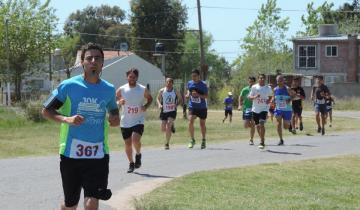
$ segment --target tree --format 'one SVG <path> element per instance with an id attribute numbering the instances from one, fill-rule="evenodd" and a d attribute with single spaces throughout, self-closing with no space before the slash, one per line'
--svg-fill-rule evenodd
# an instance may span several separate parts
<path id="1" fill-rule="evenodd" d="M 298 35 L 303 36 L 313 36 L 318 35 L 318 26 L 321 24 L 337 24 L 339 27 L 339 32 L 345 34 L 356 34 L 360 33 L 360 28 L 358 27 L 360 23 L 360 4 L 358 0 L 353 0 L 352 4 L 345 3 L 336 10 L 333 9 L 334 4 L 326 1 L 320 6 L 318 8 L 314 8 L 314 2 L 307 4 L 307 16 L 303 15 L 301 19 L 305 27 L 305 31 L 298 32 Z"/>
<path id="2" fill-rule="evenodd" d="M 181 73 L 181 69 L 179 69 L 179 62 L 182 55 L 183 48 L 182 45 L 185 33 L 185 26 L 187 18 L 187 14 L 185 6 L 183 6 L 179 0 L 132 0 L 130 2 L 132 15 L 130 15 L 131 21 L 131 33 L 132 37 L 138 37 L 132 39 L 131 49 L 146 60 L 153 63 L 160 63 L 157 58 L 153 56 L 156 42 L 159 41 L 165 45 L 166 57 L 166 73 L 170 76 L 177 78 Z M 153 39 L 146 39 L 148 38 L 155 38 Z"/>
<path id="3" fill-rule="evenodd" d="M 49 50 L 53 45 L 51 41 L 53 36 L 51 32 L 55 27 L 56 18 L 54 14 L 54 9 L 49 6 L 50 0 L 48 0 L 42 5 L 40 0 L 8 0 L 0 9 L 0 36 L 2 40 L 5 40 L 5 31 L 4 18 L 8 18 L 9 22 L 8 27 L 9 52 L 10 56 L 11 82 L 15 85 L 15 100 L 20 101 L 21 99 L 21 86 L 24 76 L 29 75 L 36 71 L 43 70 L 44 66 L 42 65 L 47 57 Z M 6 51 L 5 47 L 0 49 L 1 58 L 6 58 Z"/>
<path id="4" fill-rule="evenodd" d="M 121 7 L 115 6 L 102 5 L 98 7 L 89 6 L 82 10 L 78 10 L 75 12 L 70 14 L 65 24 L 64 29 L 66 35 L 74 36 L 76 34 L 80 34 L 80 45 L 90 42 L 94 42 L 102 45 L 106 48 L 116 48 L 120 42 L 127 42 L 126 36 L 129 31 L 129 25 L 122 23 L 125 19 L 125 11 L 120 8 Z"/>
<path id="5" fill-rule="evenodd" d="M 223 88 L 226 81 L 230 79 L 230 67 L 228 63 L 224 58 L 220 56 L 214 51 L 210 49 L 213 39 L 211 35 L 205 32 L 203 35 L 204 45 L 205 58 L 210 70 L 207 78 L 210 84 L 209 102 L 214 104 L 218 103 L 221 98 L 218 93 Z M 182 75 L 185 81 L 189 80 L 192 69 L 199 68 L 200 58 L 199 34 L 198 31 L 187 31 L 185 35 L 185 42 L 183 45 L 184 53 L 181 59 L 180 65 L 180 69 L 182 69 Z"/>
<path id="6" fill-rule="evenodd" d="M 257 18 L 252 25 L 247 28 L 247 33 L 241 46 L 246 52 L 236 60 L 232 66 L 235 71 L 231 81 L 232 85 L 239 87 L 239 85 L 243 86 L 246 82 L 248 76 L 255 75 L 259 72 L 268 74 L 270 73 L 274 73 L 279 69 L 283 72 L 292 72 L 292 52 L 287 45 L 286 35 L 285 34 L 288 29 L 289 21 L 289 17 L 281 18 L 280 14 L 281 10 L 276 4 L 276 0 L 268 0 L 267 3 L 262 5 Z"/>
<path id="7" fill-rule="evenodd" d="M 65 35 L 60 35 L 62 36 L 58 37 L 56 46 L 61 49 L 62 55 L 64 62 L 66 70 L 67 78 L 70 78 L 71 74 L 72 66 L 73 68 L 76 60 L 76 58 L 77 52 L 80 47 L 80 35 L 69 36 Z"/>

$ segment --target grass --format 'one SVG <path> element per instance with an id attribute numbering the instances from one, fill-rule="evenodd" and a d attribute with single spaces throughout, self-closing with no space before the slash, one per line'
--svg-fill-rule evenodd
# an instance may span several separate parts
<path id="1" fill-rule="evenodd" d="M 28 120 L 22 115 L 18 115 L 13 111 L 0 106 L 0 158 L 7 158 L 25 156 L 54 155 L 58 153 L 59 124 L 52 122 L 48 122 L 36 123 Z M 208 115 L 207 126 L 207 139 L 209 143 L 220 142 L 231 140 L 248 140 L 248 130 L 244 130 L 241 116 L 242 112 L 234 111 L 233 123 L 231 125 L 227 122 L 223 124 L 222 121 L 223 115 L 223 111 L 210 111 Z M 163 145 L 164 141 L 164 136 L 160 131 L 160 122 L 158 119 L 158 110 L 153 109 L 148 111 L 145 126 L 145 131 L 142 140 L 143 145 L 147 147 L 158 147 Z M 182 118 L 182 114 L 179 110 L 176 122 L 176 131 L 171 140 L 171 146 L 176 145 L 186 145 L 189 140 L 189 136 L 187 130 L 188 122 Z M 357 130 L 360 125 L 360 121 L 346 118 L 334 118 L 333 128 L 327 130 L 331 132 L 344 131 L 352 131 Z M 123 142 L 119 128 L 111 128 L 109 136 L 110 142 L 110 150 L 115 151 L 122 150 L 123 146 Z M 297 135 L 315 135 L 315 124 L 314 119 L 304 117 L 305 131 Z M 269 122 L 267 125 L 266 137 L 277 136 L 275 125 Z M 197 140 L 200 140 L 200 133 L 198 119 L 195 125 L 196 129 L 195 134 Z M 284 132 L 286 138 L 291 135 L 289 132 Z"/>
<path id="2" fill-rule="evenodd" d="M 312 209 L 320 210 L 341 209 L 360 209 L 360 181 L 359 177 L 360 171 L 358 164 L 360 160 L 360 156 L 345 156 L 335 158 L 290 162 L 278 164 L 269 164 L 233 169 L 200 172 L 179 178 L 165 184 L 161 187 L 135 201 L 135 206 L 137 210 L 177 210 L 194 209 L 198 210 L 207 209 L 217 210 L 232 209 Z"/>

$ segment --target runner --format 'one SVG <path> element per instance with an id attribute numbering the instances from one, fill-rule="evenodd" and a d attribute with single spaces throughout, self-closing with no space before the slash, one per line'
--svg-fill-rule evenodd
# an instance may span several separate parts
<path id="1" fill-rule="evenodd" d="M 158 106 L 161 111 L 160 116 L 161 121 L 162 121 L 161 125 L 161 129 L 165 134 L 166 141 L 165 142 L 165 149 L 168 150 L 169 148 L 169 144 L 171 136 L 171 133 L 174 132 L 174 120 L 176 119 L 177 111 L 177 106 L 182 103 L 182 97 L 179 91 L 174 89 L 173 84 L 173 79 L 171 78 L 167 78 L 166 81 L 166 85 L 165 87 L 160 89 L 157 98 L 157 102 Z"/>
<path id="2" fill-rule="evenodd" d="M 272 124 L 273 122 L 275 107 L 275 102 L 273 101 L 271 101 L 269 107 L 269 113 Z M 272 84 L 269 85 L 269 86 L 274 93 L 274 87 L 276 87 Z"/>
<path id="3" fill-rule="evenodd" d="M 282 126 L 284 129 L 288 129 L 290 125 L 291 121 L 292 113 L 291 98 L 292 96 L 291 89 L 284 84 L 284 78 L 282 75 L 278 75 L 276 78 L 277 83 L 277 87 L 274 88 L 274 95 L 272 101 L 275 101 L 276 107 L 275 105 L 275 110 L 274 114 L 277 121 L 277 132 L 279 136 L 280 139 L 278 145 L 283 145 L 284 143 L 282 132 Z"/>
<path id="4" fill-rule="evenodd" d="M 265 77 L 267 77 L 263 74 L 259 74 L 258 79 L 258 83 L 252 86 L 248 98 L 253 101 L 252 108 L 252 113 L 254 122 L 261 140 L 259 147 L 260 149 L 264 149 L 265 147 L 265 125 L 269 108 L 269 104 L 273 93 L 270 87 L 266 85 L 265 84 Z"/>
<path id="5" fill-rule="evenodd" d="M 251 88 L 255 83 L 256 79 L 256 78 L 251 76 L 248 79 L 248 86 L 244 87 L 241 91 L 239 98 L 239 103 L 238 110 L 242 110 L 243 114 L 242 116 L 244 124 L 244 127 L 245 129 L 250 128 L 250 136 L 249 145 L 254 145 L 254 141 L 253 140 L 255 132 L 255 125 L 252 116 L 252 100 L 248 99 L 248 96 L 250 92 Z"/>
<path id="6" fill-rule="evenodd" d="M 122 135 L 125 145 L 125 150 L 127 157 L 129 161 L 129 166 L 128 173 L 132 173 L 136 168 L 140 168 L 142 163 L 141 162 L 142 155 L 141 154 L 141 137 L 144 131 L 144 114 L 149 106 L 151 105 L 153 99 L 151 95 L 146 87 L 142 85 L 137 83 L 139 72 L 136 68 L 132 68 L 126 72 L 128 83 L 118 88 L 116 92 L 117 102 L 121 107 L 121 120 L 120 124 Z M 133 147 L 136 153 L 134 163 L 133 156 Z M 146 99 L 146 104 L 144 104 L 144 99 Z"/>
<path id="7" fill-rule="evenodd" d="M 331 97 L 331 93 L 326 85 L 324 85 L 323 76 L 320 75 L 316 77 L 316 82 L 317 86 L 313 89 L 312 95 L 312 99 L 314 100 L 315 113 L 316 121 L 318 127 L 317 132 L 322 134 L 323 136 L 325 133 L 325 127 L 327 110 L 326 109 L 326 95 L 328 95 L 328 97 Z M 321 116 L 321 125 L 320 122 L 320 114 Z"/>
<path id="8" fill-rule="evenodd" d="M 303 107 L 302 106 L 302 101 L 305 100 L 305 93 L 304 89 L 300 86 L 300 82 L 298 77 L 295 77 L 292 82 L 292 86 L 291 89 L 294 93 L 295 94 L 293 99 L 292 100 L 292 111 L 293 109 L 292 122 L 290 128 L 291 129 L 292 128 L 291 132 L 294 134 L 296 134 L 297 124 L 298 121 L 299 123 L 299 130 L 301 131 L 303 130 L 302 111 Z"/>
<path id="9" fill-rule="evenodd" d="M 232 92 L 228 92 L 228 98 L 227 96 L 224 100 L 224 103 L 225 107 L 224 105 L 225 118 L 223 119 L 223 123 L 224 123 L 228 116 L 229 114 L 229 120 L 230 124 L 232 121 L 232 117 L 233 113 L 232 111 L 233 105 L 233 101 L 234 103 Z"/>
<path id="10" fill-rule="evenodd" d="M 200 80 L 200 73 L 198 69 L 194 69 L 191 75 L 192 79 L 187 84 L 187 91 L 186 98 L 190 100 L 188 105 L 189 109 L 189 132 L 191 139 L 188 145 L 188 148 L 193 148 L 195 144 L 194 131 L 194 122 L 197 117 L 201 118 L 200 119 L 200 125 L 202 137 L 201 149 L 206 149 L 206 129 L 207 107 L 207 102 L 206 100 L 208 96 L 208 89 L 205 82 Z"/>
<path id="11" fill-rule="evenodd" d="M 60 169 L 64 194 L 64 204 L 60 205 L 62 210 L 69 209 L 76 209 L 80 198 L 81 191 L 82 187 L 84 191 L 84 209 L 98 209 L 99 204 L 98 200 L 108 200 L 111 196 L 111 192 L 107 187 L 108 183 L 109 163 L 108 126 L 119 126 L 119 111 L 116 104 L 115 97 L 115 89 L 113 85 L 100 78 L 104 59 L 104 53 L 100 46 L 92 43 L 82 46 L 81 55 L 81 63 L 84 70 L 83 75 L 73 77 L 62 82 L 46 101 L 42 110 L 43 116 L 56 122 L 61 123 L 60 146 Z M 108 122 L 105 120 L 107 111 L 109 112 Z"/>
<path id="12" fill-rule="evenodd" d="M 329 117 L 329 122 L 330 120 L 329 127 L 332 127 L 332 106 L 335 105 L 335 101 L 334 98 L 327 93 L 326 96 L 326 105 L 327 113 L 327 117 Z"/>

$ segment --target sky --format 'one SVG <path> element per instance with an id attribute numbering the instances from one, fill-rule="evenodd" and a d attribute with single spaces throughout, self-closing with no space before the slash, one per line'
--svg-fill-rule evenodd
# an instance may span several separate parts
<path id="1" fill-rule="evenodd" d="M 240 47 L 241 41 L 246 35 L 246 28 L 251 25 L 256 20 L 258 13 L 258 9 L 260 9 L 262 4 L 266 4 L 266 0 L 201 0 L 202 26 L 203 30 L 209 33 L 213 36 L 214 42 L 211 48 L 221 55 L 225 57 L 230 63 L 243 53 Z M 61 32 L 65 21 L 72 12 L 83 9 L 87 6 L 99 6 L 105 4 L 113 6 L 116 5 L 130 14 L 129 0 L 51 0 L 51 6 L 56 9 L 56 14 L 59 19 L 58 31 Z M 304 29 L 301 20 L 301 16 L 306 13 L 306 7 L 310 0 L 277 0 L 278 7 L 282 9 L 281 16 L 290 18 L 289 30 L 286 35 L 288 39 L 295 35 L 297 31 Z M 187 27 L 190 29 L 198 29 L 197 0 L 182 0 L 182 2 L 188 9 L 188 20 Z M 327 2 L 333 2 L 336 9 L 341 5 L 352 2 L 352 0 L 336 0 Z M 320 6 L 325 0 L 314 0 L 314 7 Z M 219 8 L 208 8 L 210 7 L 221 7 Z"/>

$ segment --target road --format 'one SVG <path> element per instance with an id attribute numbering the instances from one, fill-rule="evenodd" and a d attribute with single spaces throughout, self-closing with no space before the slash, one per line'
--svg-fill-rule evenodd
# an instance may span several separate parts
<path id="1" fill-rule="evenodd" d="M 328 157 L 350 154 L 360 154 L 360 141 L 358 137 L 360 133 L 355 131 L 350 133 L 333 134 L 310 136 L 295 136 L 285 140 L 285 146 L 276 146 L 276 139 L 268 139 L 266 150 L 260 150 L 255 146 L 249 146 L 246 141 L 234 141 L 216 144 L 210 144 L 206 150 L 200 150 L 198 143 L 191 151 L 184 146 L 178 146 L 167 151 L 159 148 L 148 148 L 143 150 L 143 166 L 131 175 L 126 173 L 128 165 L 123 152 L 111 152 L 109 186 L 112 190 L 114 195 L 110 201 L 101 202 L 101 209 L 125 209 L 121 204 L 124 194 L 136 195 L 144 191 L 152 189 L 151 183 L 161 182 L 167 180 L 197 171 L 244 166 L 265 163 Z M 0 176 L 0 205 L 3 210 L 16 210 L 23 209 L 30 210 L 34 209 L 39 210 L 59 209 L 59 204 L 62 199 L 62 191 L 59 170 L 59 159 L 58 156 L 32 157 L 0 160 L 1 171 Z"/>

